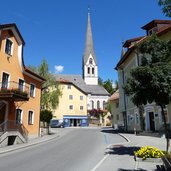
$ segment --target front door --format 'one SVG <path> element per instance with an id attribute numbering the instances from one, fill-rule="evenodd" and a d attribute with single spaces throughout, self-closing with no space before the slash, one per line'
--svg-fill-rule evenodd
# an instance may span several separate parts
<path id="1" fill-rule="evenodd" d="M 151 131 L 155 131 L 155 127 L 154 114 L 153 112 L 149 112 L 150 125 L 150 129 Z"/>

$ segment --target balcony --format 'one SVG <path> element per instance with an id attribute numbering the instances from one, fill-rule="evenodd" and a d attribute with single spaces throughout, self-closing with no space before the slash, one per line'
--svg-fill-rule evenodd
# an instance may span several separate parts
<path id="1" fill-rule="evenodd" d="M 0 100 L 15 101 L 28 101 L 29 99 L 29 87 L 26 86 L 22 84 L 20 84 L 14 81 L 9 81 L 11 82 L 0 82 Z"/>

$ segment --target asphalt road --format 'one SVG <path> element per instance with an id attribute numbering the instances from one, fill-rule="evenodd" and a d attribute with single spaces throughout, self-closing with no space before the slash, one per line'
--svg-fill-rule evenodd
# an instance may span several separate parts
<path id="1" fill-rule="evenodd" d="M 98 170 L 98 165 L 103 163 L 99 162 L 106 156 L 107 147 L 111 144 L 126 142 L 123 138 L 116 134 L 113 134 L 110 130 L 106 129 L 100 129 L 82 128 L 72 129 L 58 129 L 60 133 L 60 137 L 57 138 L 52 141 L 30 147 L 5 154 L 0 155 L 0 171 L 93 171 Z"/>

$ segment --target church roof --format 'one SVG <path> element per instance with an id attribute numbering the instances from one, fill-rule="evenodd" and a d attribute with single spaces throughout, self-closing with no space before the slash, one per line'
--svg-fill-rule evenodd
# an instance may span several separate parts
<path id="1" fill-rule="evenodd" d="M 119 99 L 119 89 L 111 95 L 109 99 L 109 101 L 114 101 Z"/>
<path id="2" fill-rule="evenodd" d="M 86 92 L 88 94 L 97 95 L 101 96 L 99 95 L 106 96 L 110 96 L 110 95 L 105 88 L 99 85 L 87 85 L 82 78 L 81 75 L 56 75 L 57 82 L 58 81 L 62 80 L 61 79 L 65 80 L 69 82 L 72 82 L 75 86 L 79 87 L 82 91 Z"/>
<path id="3" fill-rule="evenodd" d="M 83 56 L 83 64 L 87 64 L 86 63 L 90 55 L 91 54 L 94 60 L 95 64 L 97 64 L 96 59 L 95 53 L 94 51 L 94 47 L 92 33 L 91 25 L 90 16 L 90 12 L 88 12 L 88 19 L 87 28 L 86 37 L 85 48 Z"/>

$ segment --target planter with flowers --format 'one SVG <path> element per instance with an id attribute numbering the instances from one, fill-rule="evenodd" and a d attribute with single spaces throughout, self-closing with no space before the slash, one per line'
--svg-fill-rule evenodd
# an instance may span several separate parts
<path id="1" fill-rule="evenodd" d="M 143 147 L 142 147 L 137 151 L 134 152 L 134 156 L 136 161 L 142 161 L 157 162 L 162 162 L 161 157 L 165 155 L 165 152 L 158 149 L 159 148 L 149 146 L 145 146 Z"/>

